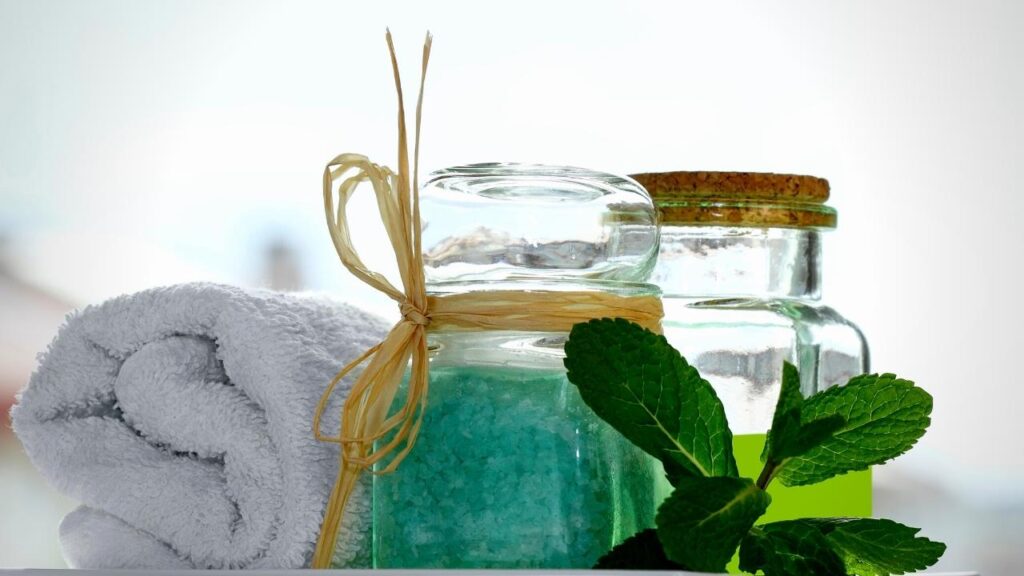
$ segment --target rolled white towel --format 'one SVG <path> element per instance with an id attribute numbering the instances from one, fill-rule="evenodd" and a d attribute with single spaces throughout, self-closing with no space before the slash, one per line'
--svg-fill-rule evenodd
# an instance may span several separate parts
<path id="1" fill-rule="evenodd" d="M 310 424 L 319 395 L 340 367 L 374 344 L 387 332 L 386 323 L 354 308 L 320 297 L 289 295 L 206 284 L 187 284 L 119 297 L 71 316 L 47 351 L 12 412 L 14 428 L 35 466 L 55 488 L 84 504 L 64 519 L 59 536 L 69 565 L 84 568 L 299 568 L 309 564 L 338 462 L 338 446 L 315 441 Z M 334 557 L 337 566 L 366 567 L 369 562 L 370 497 L 364 486 L 349 506 Z M 349 388 L 342 382 L 325 416 L 324 429 L 336 432 L 340 405 Z"/>

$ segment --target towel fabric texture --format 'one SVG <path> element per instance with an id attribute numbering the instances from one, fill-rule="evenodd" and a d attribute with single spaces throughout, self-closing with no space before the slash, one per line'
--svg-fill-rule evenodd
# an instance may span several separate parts
<path id="1" fill-rule="evenodd" d="M 349 306 L 321 297 L 282 294 L 207 284 L 186 284 L 123 296 L 72 315 L 48 349 L 12 412 L 14 428 L 34 464 L 54 487 L 83 504 L 63 520 L 59 535 L 66 560 L 76 568 L 301 568 L 309 563 L 338 464 L 338 445 L 318 442 L 312 436 L 311 419 L 321 393 L 339 368 L 379 341 L 388 329 L 383 321 Z M 335 554 L 335 566 L 369 567 L 370 496 L 364 484 L 347 512 Z M 338 430 L 338 414 L 349 384 L 341 383 L 322 426 L 332 434 Z"/>

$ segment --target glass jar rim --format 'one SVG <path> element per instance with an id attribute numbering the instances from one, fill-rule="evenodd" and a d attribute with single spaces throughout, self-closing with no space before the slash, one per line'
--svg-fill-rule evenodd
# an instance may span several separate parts
<path id="1" fill-rule="evenodd" d="M 427 181 L 442 178 L 461 176 L 492 176 L 577 177 L 584 176 L 589 177 L 600 176 L 620 179 L 625 178 L 620 175 L 587 168 L 567 165 L 509 162 L 481 162 L 448 167 L 433 171 L 427 176 Z"/>
<path id="2" fill-rule="evenodd" d="M 424 189 L 430 187 L 436 192 L 441 190 L 459 192 L 463 201 L 474 194 L 481 194 L 492 200 L 519 200 L 525 197 L 535 201 L 551 195 L 551 201 L 560 202 L 569 200 L 586 202 L 604 194 L 630 192 L 637 194 L 649 201 L 649 196 L 645 188 L 630 177 L 592 169 L 565 165 L 552 165 L 533 163 L 487 162 L 454 166 L 436 170 L 428 174 L 423 184 Z M 508 179 L 517 183 L 511 193 L 502 186 L 494 186 L 503 179 Z M 589 190 L 579 186 L 585 181 Z M 559 185 L 574 184 L 563 189 Z M 556 189 L 560 192 L 556 195 L 550 194 Z"/>

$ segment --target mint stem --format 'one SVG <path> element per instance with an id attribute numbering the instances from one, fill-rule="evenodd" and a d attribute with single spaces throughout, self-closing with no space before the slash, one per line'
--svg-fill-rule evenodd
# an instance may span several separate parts
<path id="1" fill-rule="evenodd" d="M 756 483 L 757 487 L 764 491 L 772 479 L 774 473 L 777 468 L 778 464 L 776 461 L 769 459 L 766 463 L 760 474 Z"/>

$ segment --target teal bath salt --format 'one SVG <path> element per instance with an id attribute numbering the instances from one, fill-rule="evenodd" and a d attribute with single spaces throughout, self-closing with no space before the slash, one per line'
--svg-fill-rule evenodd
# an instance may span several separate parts
<path id="1" fill-rule="evenodd" d="M 374 477 L 374 563 L 376 568 L 588 568 L 610 548 L 641 529 L 653 526 L 656 506 L 653 488 L 661 467 L 592 413 L 566 378 L 564 370 L 461 366 L 431 368 L 427 408 L 416 445 L 394 473 Z"/>

